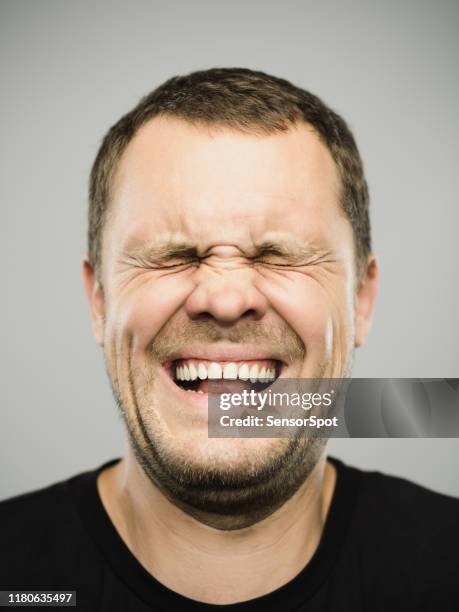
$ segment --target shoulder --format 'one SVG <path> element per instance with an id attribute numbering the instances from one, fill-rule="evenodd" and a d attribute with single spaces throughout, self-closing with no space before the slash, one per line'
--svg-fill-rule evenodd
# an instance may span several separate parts
<path id="1" fill-rule="evenodd" d="M 384 523 L 410 522 L 405 525 L 413 530 L 436 526 L 441 529 L 451 528 L 459 533 L 458 515 L 459 509 L 459 498 L 434 491 L 404 478 L 386 474 L 376 471 L 361 471 L 363 476 L 360 497 L 361 504 L 368 511 L 374 511 Z"/>
<path id="2" fill-rule="evenodd" d="M 57 532 L 62 525 L 68 525 L 75 521 L 72 516 L 72 507 L 65 490 L 65 482 L 58 482 L 46 487 L 9 498 L 0 502 L 0 533 L 2 542 L 4 546 L 3 550 L 13 548 L 21 542 L 36 542 Z"/>
<path id="3" fill-rule="evenodd" d="M 36 509 L 52 505 L 63 501 L 63 487 L 66 481 L 60 481 L 50 485 L 0 500 L 0 517 L 2 521 L 0 528 L 3 526 L 3 521 L 17 518 L 18 519 L 30 510 L 32 506 Z"/>
<path id="4" fill-rule="evenodd" d="M 93 545 L 80 519 L 70 491 L 69 483 L 74 480 L 90 477 L 95 472 L 84 472 L 67 480 L 58 482 L 42 488 L 9 498 L 0 502 L 0 572 L 3 582 L 7 583 L 8 588 L 21 588 L 25 586 L 32 588 L 47 588 L 48 580 L 52 580 L 49 588 L 59 584 L 65 584 L 71 574 L 80 571 L 79 565 L 83 551 L 87 553 L 93 550 Z"/>
<path id="5" fill-rule="evenodd" d="M 429 541 L 440 535 L 459 538 L 459 498 L 434 491 L 401 477 L 385 474 L 379 471 L 367 471 L 348 466 L 336 459 L 332 459 L 338 469 L 338 473 L 349 473 L 360 482 L 356 506 L 356 518 L 361 520 L 363 525 L 372 526 L 379 531 L 384 531 L 389 536 L 391 526 L 393 534 L 402 529 L 407 538 L 410 534 L 418 540 Z"/>
<path id="6" fill-rule="evenodd" d="M 370 572 L 375 570 L 384 579 L 398 581 L 414 591 L 422 589 L 430 593 L 437 592 L 456 584 L 459 567 L 459 498 L 436 492 L 406 479 L 381 473 L 377 471 L 366 471 L 350 467 L 338 462 L 338 474 L 344 471 L 352 474 L 360 483 L 356 497 L 352 523 L 349 530 L 350 546 L 358 550 L 359 564 Z"/>
<path id="7" fill-rule="evenodd" d="M 379 471 L 369 471 L 347 465 L 337 458 L 329 457 L 330 461 L 335 465 L 339 476 L 348 477 L 359 481 L 359 503 L 368 510 L 375 510 L 382 519 L 385 515 L 389 520 L 395 516 L 388 510 L 398 509 L 397 517 L 401 519 L 405 516 L 409 516 L 416 523 L 424 522 L 426 518 L 434 515 L 452 519 L 457 517 L 459 506 L 459 498 L 434 491 L 421 485 L 401 477 L 386 474 Z M 417 511 L 413 516 L 412 510 L 416 507 Z"/>
<path id="8" fill-rule="evenodd" d="M 7 537 L 17 529 L 32 532 L 36 534 L 46 529 L 57 529 L 61 524 L 68 525 L 74 514 L 74 505 L 70 494 L 69 483 L 93 476 L 95 471 L 87 471 L 73 476 L 67 479 L 56 482 L 38 489 L 33 490 L 0 501 L 0 532 Z"/>

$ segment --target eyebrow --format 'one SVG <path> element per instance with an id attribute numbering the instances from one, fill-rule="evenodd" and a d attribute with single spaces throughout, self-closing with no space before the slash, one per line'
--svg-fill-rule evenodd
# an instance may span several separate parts
<path id="1" fill-rule="evenodd" d="M 183 238 L 167 238 L 165 239 L 160 239 L 152 243 L 146 242 L 133 246 L 126 247 L 123 252 L 123 257 L 139 261 L 146 261 L 150 262 L 159 261 L 165 261 L 179 257 L 197 257 L 198 253 L 198 248 L 196 243 Z"/>
<path id="2" fill-rule="evenodd" d="M 199 254 L 200 249 L 197 243 L 184 237 L 168 237 L 162 239 L 158 239 L 154 242 L 146 242 L 126 247 L 123 252 L 122 257 L 130 260 L 150 262 L 162 262 L 169 261 L 175 258 L 197 258 L 205 256 L 205 253 Z M 296 260 L 308 260 L 312 258 L 323 257 L 331 254 L 330 250 L 319 248 L 313 244 L 304 243 L 289 237 L 280 236 L 272 239 L 266 239 L 255 243 L 251 253 L 251 257 L 258 257 L 269 254 Z"/>
<path id="3" fill-rule="evenodd" d="M 293 256 L 305 259 L 329 253 L 329 250 L 321 249 L 312 244 L 303 243 L 286 239 L 279 239 L 277 240 L 266 240 L 257 244 L 256 249 L 259 254 L 276 254 L 282 256 L 289 257 Z"/>

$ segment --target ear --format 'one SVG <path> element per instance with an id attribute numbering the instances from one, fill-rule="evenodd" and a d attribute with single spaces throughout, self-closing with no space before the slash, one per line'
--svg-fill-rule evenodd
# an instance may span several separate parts
<path id="1" fill-rule="evenodd" d="M 373 316 L 377 292 L 379 275 L 377 263 L 374 255 L 370 254 L 364 269 L 362 273 L 360 283 L 357 290 L 355 302 L 355 347 L 362 346 L 366 340 L 369 332 Z"/>
<path id="2" fill-rule="evenodd" d="M 83 268 L 82 270 L 83 282 L 88 299 L 90 307 L 92 326 L 93 333 L 99 345 L 103 348 L 104 342 L 104 331 L 105 309 L 104 291 L 96 276 L 95 272 L 86 255 L 83 260 Z"/>

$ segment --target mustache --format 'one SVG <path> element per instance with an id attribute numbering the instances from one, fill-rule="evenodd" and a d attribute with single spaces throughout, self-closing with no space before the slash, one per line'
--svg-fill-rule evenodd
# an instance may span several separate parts
<path id="1" fill-rule="evenodd" d="M 267 350 L 271 349 L 276 353 L 283 355 L 288 362 L 292 362 L 298 359 L 303 359 L 306 351 L 304 343 L 295 331 L 285 322 L 277 322 L 268 325 L 260 321 L 242 321 L 225 328 L 209 319 L 202 319 L 193 321 L 169 321 L 160 330 L 150 344 L 150 353 L 159 361 L 166 361 L 170 355 L 179 351 L 191 343 L 198 343 L 203 345 L 221 342 L 239 344 L 252 344 L 260 346 Z"/>

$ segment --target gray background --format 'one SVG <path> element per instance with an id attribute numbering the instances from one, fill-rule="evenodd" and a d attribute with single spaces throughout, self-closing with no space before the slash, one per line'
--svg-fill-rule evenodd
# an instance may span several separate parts
<path id="1" fill-rule="evenodd" d="M 91 335 L 86 301 L 80 279 L 80 265 L 85 246 L 86 185 L 88 172 L 103 132 L 146 93 L 172 75 L 215 66 L 242 66 L 268 71 L 317 93 L 351 123 L 362 153 L 371 190 L 374 244 L 381 268 L 380 294 L 373 330 L 367 346 L 358 352 L 354 376 L 397 377 L 458 377 L 458 335 L 456 317 L 459 310 L 457 238 L 458 93 L 457 74 L 459 4 L 454 1 L 330 1 L 312 2 L 226 1 L 111 2 L 1 1 L 1 156 L 2 248 L 2 402 L 0 424 L 0 497 L 6 497 L 94 467 L 123 452 L 124 436 L 109 390 L 101 353 Z M 330 452 L 353 464 L 404 476 L 434 489 L 459 495 L 459 440 L 342 440 L 331 443 Z"/>

